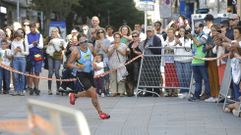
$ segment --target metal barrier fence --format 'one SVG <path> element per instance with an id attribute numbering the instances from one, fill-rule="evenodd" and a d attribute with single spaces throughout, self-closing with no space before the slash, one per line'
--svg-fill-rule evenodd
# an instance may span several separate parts
<path id="1" fill-rule="evenodd" d="M 181 54 L 175 55 L 175 50 L 183 49 L 183 47 L 164 48 L 156 47 L 148 47 L 148 49 L 152 48 L 155 49 L 162 49 L 162 53 L 158 55 L 152 54 L 150 50 L 148 54 L 145 54 L 145 49 L 143 53 L 145 58 L 141 60 L 141 67 L 140 65 L 138 80 L 136 92 L 136 97 L 142 92 L 151 93 L 160 96 L 161 91 L 170 89 L 181 90 L 189 90 L 189 96 L 195 93 L 195 82 L 193 78 L 193 75 L 191 67 L 192 55 L 190 55 L 190 50 L 185 50 L 188 52 Z M 220 100 L 224 100 L 223 109 L 225 108 L 227 104 L 231 102 L 236 102 L 233 100 L 231 100 L 230 95 L 231 91 L 230 90 L 230 86 L 232 78 L 231 75 L 231 61 L 232 60 L 228 59 L 221 86 L 219 94 L 218 104 Z M 239 107 L 235 115 L 239 116 L 241 112 L 241 104 L 239 101 Z M 241 63 L 240 66 L 241 69 Z"/>
<path id="2" fill-rule="evenodd" d="M 68 133 L 63 130 L 62 119 L 60 119 L 64 116 L 67 116 L 68 121 L 70 119 L 74 121 L 75 121 L 77 126 L 73 128 L 79 135 L 90 135 L 90 131 L 87 122 L 84 115 L 79 111 L 69 108 L 55 104 L 53 104 L 46 102 L 34 100 L 30 99 L 29 101 L 28 99 L 28 115 L 27 119 L 21 119 L 5 120 L 1 120 L 0 123 L 0 130 L 6 132 L 15 133 L 13 134 L 44 135 L 68 135 L 66 134 Z M 50 117 L 51 118 L 47 119 L 35 113 L 33 112 L 35 112 L 37 108 L 41 109 L 40 111 L 42 115 L 46 110 L 49 115 Z M 74 133 L 69 133 L 72 134 Z"/>
<path id="3" fill-rule="evenodd" d="M 232 78 L 231 77 L 231 61 L 229 58 L 227 61 L 225 70 L 224 74 L 224 78 L 223 78 L 219 93 L 218 102 L 216 103 L 218 103 L 222 100 L 224 100 L 223 109 L 224 109 L 227 104 L 228 100 L 229 100 L 228 98 L 230 91 L 229 93 L 230 89 L 230 86 Z"/>
<path id="4" fill-rule="evenodd" d="M 160 96 L 160 91 L 167 90 L 172 89 L 170 90 L 176 89 L 174 90 L 180 89 L 189 90 L 191 89 L 190 82 L 191 84 L 193 78 L 192 76 L 192 72 L 191 65 L 192 55 L 182 54 L 184 55 L 174 55 L 174 51 L 169 53 L 164 47 L 162 55 L 155 55 L 145 54 L 145 51 L 144 53 L 144 57 L 141 61 L 141 67 L 140 65 L 138 80 L 136 92 L 136 96 L 138 96 L 141 92 L 145 92 L 154 94 L 158 96 Z"/>
<path id="5" fill-rule="evenodd" d="M 230 98 L 231 96 L 231 92 L 232 94 L 230 87 L 232 79 L 231 70 L 231 60 L 229 57 L 226 64 L 226 66 L 224 74 L 224 78 L 223 78 L 220 90 L 218 99 L 219 99 L 217 103 L 218 105 L 220 102 L 220 101 L 224 100 L 223 107 L 223 111 L 227 105 L 231 102 L 231 103 L 236 102 L 238 101 L 235 101 Z M 241 112 L 241 105 L 239 101 L 239 107 L 236 111 L 234 115 L 239 117 Z M 240 67 L 241 69 L 241 65 L 240 63 Z"/>
<path id="6" fill-rule="evenodd" d="M 45 102 L 34 100 L 29 100 L 28 105 L 28 113 L 30 118 L 30 122 L 30 123 L 34 123 L 34 119 L 31 119 L 33 117 L 30 117 L 34 114 L 33 107 L 39 107 L 43 109 L 47 110 L 50 115 L 50 122 L 53 127 L 54 127 L 54 131 L 52 135 L 60 135 L 64 133 L 62 125 L 61 116 L 66 115 L 70 118 L 73 118 L 75 121 L 77 125 L 78 134 L 83 135 L 90 135 L 90 132 L 88 124 L 86 119 L 84 115 L 79 111 L 75 110 L 62 106 L 56 104 L 52 104 Z"/>

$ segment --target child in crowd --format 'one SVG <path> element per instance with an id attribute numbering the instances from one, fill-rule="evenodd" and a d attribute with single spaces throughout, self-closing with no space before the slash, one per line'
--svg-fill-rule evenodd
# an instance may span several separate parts
<path id="1" fill-rule="evenodd" d="M 0 55 L 0 59 L 1 63 L 7 66 L 10 66 L 12 56 L 11 54 L 11 50 L 9 48 L 9 44 L 7 40 L 2 40 L 1 42 Z M 3 89 L 3 94 L 9 94 L 10 86 L 10 71 L 5 69 L 1 67 L 0 68 L 0 90 L 2 90 L 3 83 L 2 85 L 3 80 L 6 80 L 4 81 L 5 83 L 5 89 Z"/>
<path id="2" fill-rule="evenodd" d="M 94 59 L 93 66 L 95 73 L 94 71 L 94 76 L 98 76 L 98 77 L 99 78 L 95 78 L 96 88 L 97 93 L 103 97 L 105 96 L 104 82 L 104 78 L 103 76 L 99 76 L 100 75 L 104 73 L 104 68 L 103 55 L 101 54 L 97 54 Z"/>

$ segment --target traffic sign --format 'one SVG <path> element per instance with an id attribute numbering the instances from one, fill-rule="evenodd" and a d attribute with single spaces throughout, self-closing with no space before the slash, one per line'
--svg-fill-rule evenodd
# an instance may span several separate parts
<path id="1" fill-rule="evenodd" d="M 140 2 L 154 2 L 155 4 L 155 0 L 140 0 Z"/>
<path id="2" fill-rule="evenodd" d="M 159 11 L 160 9 L 160 17 L 163 18 L 170 18 L 172 15 L 172 0 L 160 0 Z"/>
<path id="3" fill-rule="evenodd" d="M 143 11 L 154 11 L 154 5 L 146 4 L 139 4 L 137 7 L 138 10 Z"/>
<path id="4" fill-rule="evenodd" d="M 60 29 L 61 37 L 66 37 L 66 23 L 63 21 L 51 21 L 49 25 L 49 37 L 51 34 L 52 29 L 58 27 Z"/>

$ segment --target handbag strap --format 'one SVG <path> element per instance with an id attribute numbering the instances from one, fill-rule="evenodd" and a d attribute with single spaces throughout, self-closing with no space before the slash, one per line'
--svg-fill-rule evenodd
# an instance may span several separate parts
<path id="1" fill-rule="evenodd" d="M 54 44 L 52 44 L 53 47 L 55 51 L 57 51 L 56 48 Z"/>
<path id="2" fill-rule="evenodd" d="M 23 42 L 24 52 L 26 52 L 26 47 L 25 44 L 26 46 L 24 39 Z"/>
<path id="3" fill-rule="evenodd" d="M 116 51 L 119 62 L 121 62 L 119 56 L 118 52 Z"/>

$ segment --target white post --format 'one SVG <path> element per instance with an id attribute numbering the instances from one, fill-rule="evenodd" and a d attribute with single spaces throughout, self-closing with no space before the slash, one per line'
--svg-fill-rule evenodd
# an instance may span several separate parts
<path id="1" fill-rule="evenodd" d="M 237 13 L 240 17 L 241 13 L 241 1 L 239 0 L 237 2 Z"/>
<path id="2" fill-rule="evenodd" d="M 108 14 L 108 25 L 110 25 L 110 13 L 109 8 L 107 12 Z"/>
<path id="3" fill-rule="evenodd" d="M 41 21 L 41 30 L 44 30 L 44 18 L 42 10 L 41 13 L 40 17 Z"/>
<path id="4" fill-rule="evenodd" d="M 148 2 L 146 0 L 145 4 L 144 15 L 144 32 L 146 35 L 147 22 L 147 10 Z"/>
<path id="5" fill-rule="evenodd" d="M 147 11 L 145 9 L 144 14 L 144 33 L 146 33 L 147 23 Z"/>

